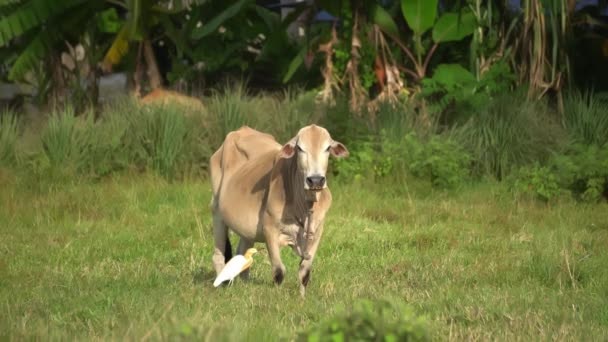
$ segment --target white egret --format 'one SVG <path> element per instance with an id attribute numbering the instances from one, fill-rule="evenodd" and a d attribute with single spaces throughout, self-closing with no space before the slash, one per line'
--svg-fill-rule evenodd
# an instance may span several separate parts
<path id="1" fill-rule="evenodd" d="M 213 284 L 215 288 L 216 287 L 228 280 L 230 285 L 233 283 L 234 278 L 244 271 L 248 269 L 251 265 L 253 261 L 252 255 L 258 252 L 256 248 L 251 248 L 246 251 L 244 255 L 237 255 L 230 259 L 229 261 L 218 275 Z"/>

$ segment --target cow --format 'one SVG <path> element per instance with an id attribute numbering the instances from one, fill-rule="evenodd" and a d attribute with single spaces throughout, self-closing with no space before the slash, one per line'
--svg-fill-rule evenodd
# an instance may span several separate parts
<path id="1" fill-rule="evenodd" d="M 274 283 L 280 285 L 283 281 L 286 269 L 280 258 L 280 247 L 290 246 L 301 259 L 299 268 L 300 294 L 304 297 L 310 277 L 312 263 L 322 235 L 325 217 L 333 199 L 327 185 L 326 174 L 329 156 L 346 157 L 350 154 L 343 144 L 332 139 L 327 130 L 314 124 L 300 129 L 296 136 L 284 145 L 280 144 L 270 135 L 245 126 L 228 134 L 223 143 L 210 159 L 210 171 L 212 190 L 211 208 L 213 216 L 214 238 L 214 253 L 212 258 L 215 271 L 219 274 L 231 254 L 231 247 L 228 235 L 229 229 L 241 237 L 236 252 L 241 255 L 256 242 L 265 242 L 271 264 Z M 249 272 L 244 272 L 242 276 L 247 279 Z"/>

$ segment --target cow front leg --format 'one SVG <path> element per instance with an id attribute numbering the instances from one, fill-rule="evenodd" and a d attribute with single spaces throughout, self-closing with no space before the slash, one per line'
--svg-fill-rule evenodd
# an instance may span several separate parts
<path id="1" fill-rule="evenodd" d="M 242 255 L 246 254 L 245 253 L 248 249 L 253 247 L 254 243 L 254 242 L 241 237 L 239 243 L 237 247 L 237 254 Z M 249 268 L 248 268 L 239 275 L 243 279 L 248 279 L 249 277 Z"/>
<path id="2" fill-rule="evenodd" d="M 283 282 L 286 269 L 281 259 L 280 254 L 280 246 L 278 236 L 275 237 L 274 234 L 267 234 L 266 239 L 267 248 L 270 260 L 272 267 L 273 280 L 275 284 L 279 285 Z"/>
<path id="3" fill-rule="evenodd" d="M 307 287 L 310 280 L 312 264 L 318 247 L 320 242 L 323 229 L 323 224 L 321 223 L 315 231 L 315 235 L 313 239 L 307 243 L 307 247 L 305 251 L 303 251 L 303 256 L 301 260 L 298 275 L 300 282 L 300 293 L 302 297 L 305 297 Z"/>

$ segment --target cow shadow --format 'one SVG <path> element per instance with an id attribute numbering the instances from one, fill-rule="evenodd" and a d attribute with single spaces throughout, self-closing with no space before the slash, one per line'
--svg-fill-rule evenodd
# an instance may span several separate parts
<path id="1" fill-rule="evenodd" d="M 215 278 L 215 272 L 213 269 L 201 266 L 196 270 L 192 272 L 192 284 L 212 283 Z"/>

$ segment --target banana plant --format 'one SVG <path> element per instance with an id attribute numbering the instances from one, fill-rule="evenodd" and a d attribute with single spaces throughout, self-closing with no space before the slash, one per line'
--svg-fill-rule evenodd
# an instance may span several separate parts
<path id="1" fill-rule="evenodd" d="M 128 13 L 124 19 L 119 19 L 114 7 L 108 9 L 102 13 L 102 26 L 104 31 L 115 35 L 113 42 L 103 58 L 103 69 L 109 70 L 123 59 L 134 45 L 138 47 L 135 63 L 135 94 L 139 96 L 141 79 L 141 71 L 144 61 L 149 79 L 150 88 L 155 89 L 162 86 L 162 77 L 160 73 L 158 63 L 152 45 L 154 39 L 168 38 L 178 47 L 184 49 L 183 42 L 175 39 L 172 35 L 175 30 L 172 17 L 180 15 L 189 10 L 191 5 L 197 5 L 204 0 L 177 0 L 166 2 L 155 0 L 111 0 L 113 5 L 121 8 Z M 153 32 L 160 27 L 161 35 L 153 36 Z"/>
<path id="2" fill-rule="evenodd" d="M 439 44 L 449 42 L 459 41 L 472 34 L 477 26 L 476 18 L 472 12 L 466 8 L 453 12 L 445 12 L 438 17 L 438 0 L 401 0 L 401 8 L 403 16 L 408 25 L 413 32 L 414 48 L 414 54 L 398 36 L 388 33 L 399 46 L 414 65 L 414 70 L 404 67 L 400 67 L 403 71 L 412 76 L 415 80 L 420 80 L 426 76 L 429 63 Z M 423 37 L 430 31 L 431 33 L 432 45 L 428 52 L 424 49 L 422 42 Z"/>
<path id="3" fill-rule="evenodd" d="M 99 0 L 0 0 L 0 48 L 5 48 L 10 45 L 20 50 L 9 71 L 8 77 L 12 80 L 22 79 L 26 72 L 34 67 L 42 61 L 51 53 L 58 44 L 62 44 L 66 37 L 72 36 L 87 25 L 94 13 L 105 6 L 104 1 Z"/>

